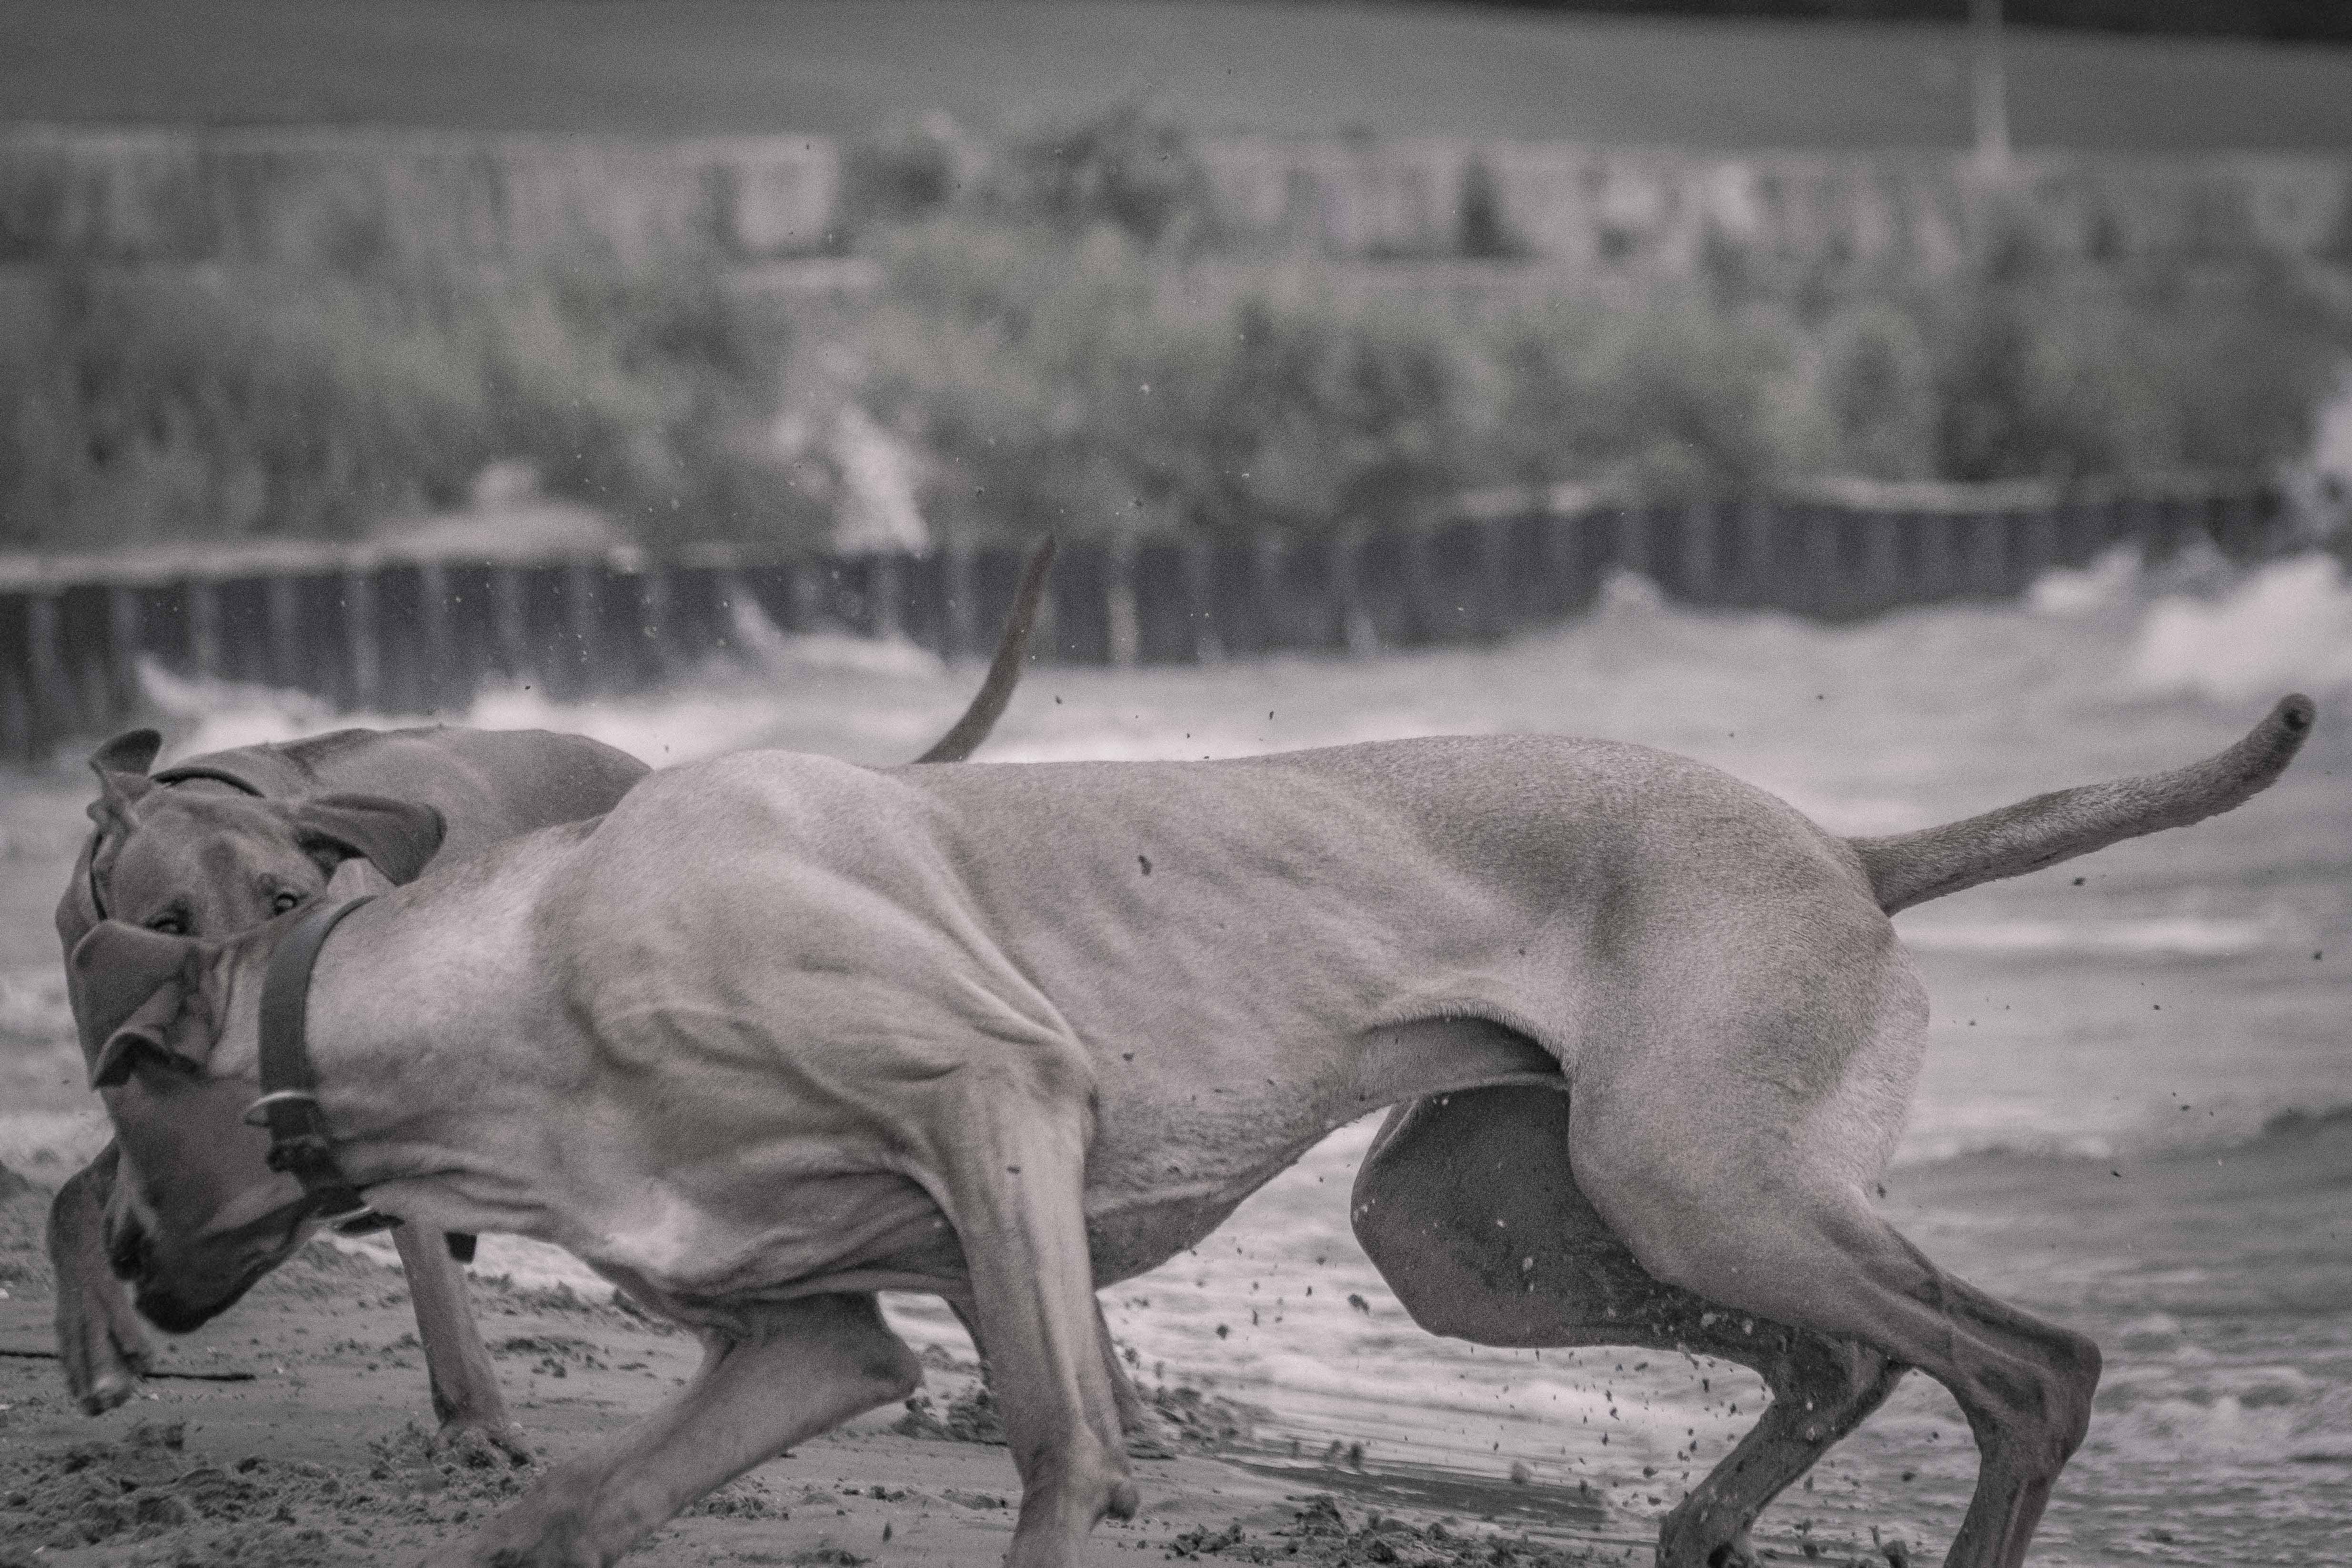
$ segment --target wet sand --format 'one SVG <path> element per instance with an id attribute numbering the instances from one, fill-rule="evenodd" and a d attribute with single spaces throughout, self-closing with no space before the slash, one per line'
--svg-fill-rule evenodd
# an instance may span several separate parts
<path id="1" fill-rule="evenodd" d="M 163 1345 L 143 1393 L 118 1411 L 86 1418 L 67 1399 L 50 1348 L 51 1290 L 38 1240 L 49 1194 L 38 1184 L 0 1174 L 0 1563 L 272 1567 L 416 1562 L 513 1498 L 531 1474 L 486 1452 L 437 1449 L 424 1423 L 425 1375 L 400 1275 L 367 1257 L 316 1241 L 214 1326 Z M 1574 1492 L 1297 1465 L 1252 1450 L 1226 1411 L 1169 1389 L 1162 1400 L 1193 1426 L 1168 1424 L 1164 1456 L 1136 1462 L 1144 1507 L 1138 1520 L 1099 1527 L 1097 1559 L 1130 1550 L 1260 1561 L 1616 1563 L 1637 1540 Z M 731 1563 L 995 1565 L 1008 1543 L 1020 1489 L 1006 1448 L 990 1440 L 909 1435 L 973 1409 L 977 1369 L 935 1348 L 927 1354 L 926 1413 L 884 1408 L 758 1468 L 661 1530 L 630 1561 L 656 1568 Z M 697 1360 L 691 1337 L 568 1290 L 477 1280 L 475 1301 L 511 1405 L 541 1461 L 593 1446 L 686 1379 Z"/>

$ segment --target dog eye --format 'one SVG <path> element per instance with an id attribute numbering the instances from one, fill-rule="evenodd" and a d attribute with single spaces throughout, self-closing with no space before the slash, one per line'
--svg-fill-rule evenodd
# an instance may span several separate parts
<path id="1" fill-rule="evenodd" d="M 290 891 L 280 891 L 272 898 L 271 907 L 274 913 L 281 914 L 296 908 L 304 902 L 300 895 Z"/>
<path id="2" fill-rule="evenodd" d="M 157 916 L 147 922 L 147 929 L 164 934 L 178 936 L 188 934 L 188 925 L 184 915 L 174 912 Z"/>

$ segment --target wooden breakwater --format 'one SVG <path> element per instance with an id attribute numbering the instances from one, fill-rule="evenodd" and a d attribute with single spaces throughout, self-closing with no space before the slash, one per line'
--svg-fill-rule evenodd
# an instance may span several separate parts
<path id="1" fill-rule="evenodd" d="M 906 638 L 951 658 L 984 656 L 1009 606 L 1023 560 L 1016 546 L 786 560 L 710 548 L 659 559 L 631 550 L 550 560 L 413 558 L 383 550 L 291 543 L 131 560 L 0 561 L 0 760 L 26 763 L 131 721 L 142 709 L 142 661 L 173 674 L 304 691 L 343 711 L 406 715 L 457 714 L 487 682 L 530 681 L 560 700 L 645 690 L 718 661 L 753 661 L 767 628 Z M 1234 542 L 1071 542 L 1058 553 L 1037 657 L 1082 664 L 1193 663 L 1286 651 L 1339 654 L 1491 641 L 1590 606 L 1611 570 L 1638 571 L 1684 605 L 1777 609 L 1833 621 L 1862 618 L 1915 604 L 2011 597 L 2053 566 L 2083 566 L 2114 545 L 2130 543 L 2158 560 L 2200 539 L 2241 563 L 2276 553 L 2292 533 L 2274 497 L 2251 494 L 2110 499 L 2021 506 L 1919 507 L 1789 501 L 1640 507 L 1494 503 L 1435 529 Z"/>

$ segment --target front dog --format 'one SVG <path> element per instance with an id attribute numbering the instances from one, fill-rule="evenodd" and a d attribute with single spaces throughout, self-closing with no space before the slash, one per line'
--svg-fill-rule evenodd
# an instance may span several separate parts
<path id="1" fill-rule="evenodd" d="M 732 756 L 649 779 L 604 819 L 518 839 L 356 910 L 320 955 L 307 1005 L 320 1100 L 345 1171 L 383 1211 L 441 1227 L 515 1231 L 553 1241 L 706 1340 L 706 1363 L 687 1393 L 607 1452 L 557 1468 L 451 1562 L 604 1564 L 687 1500 L 857 1410 L 904 1395 L 917 1370 L 872 1305 L 877 1289 L 930 1290 L 968 1307 L 986 1339 L 1024 1497 L 1010 1562 L 1067 1564 L 1094 1521 L 1134 1507 L 1091 1292 L 1196 1244 L 1255 1189 L 1331 1130 L 1380 1105 L 1485 1088 L 1566 1089 L 1566 1119 L 1549 1128 L 1549 1215 L 1622 1255 L 1601 1285 L 1516 1268 L 1486 1283 L 1490 1295 L 1551 1297 L 1551 1327 L 1616 1341 L 1599 1302 L 1638 1282 L 1622 1338 L 1639 1343 L 1689 1300 L 1780 1324 L 1792 1365 L 1835 1356 L 1852 1395 L 1808 1432 L 1745 1444 L 1668 1524 L 1661 1560 L 1682 1566 L 1727 1562 L 1754 1492 L 1770 1496 L 1912 1365 L 1948 1386 L 1971 1420 L 1983 1466 L 1952 1563 L 2014 1565 L 2087 1418 L 2097 1351 L 1943 1274 L 1879 1218 L 1863 1194 L 1893 1145 L 1919 1062 L 1925 1005 L 1886 910 L 2232 806 L 2274 779 L 2309 729 L 2311 705 L 2291 698 L 2236 748 L 2173 775 L 2062 793 L 1924 834 L 1848 843 L 1709 767 L 1634 746 L 1533 738 L 1424 740 L 1227 762 L 866 771 L 786 752 Z M 77 971 L 108 978 L 90 1068 L 142 1162 L 145 1125 L 219 1117 L 225 1081 L 254 1086 L 260 969 L 298 916 L 221 944 L 103 924 L 74 953 Z M 1524 1328 L 1526 1310 L 1472 1306 L 1456 1331 Z M 1410 1173 L 1416 1133 L 1408 1117 L 1381 1157 Z M 1410 1235 L 1383 1266 L 1414 1262 Z"/>
<path id="2" fill-rule="evenodd" d="M 635 758 L 585 737 L 544 731 L 434 728 L 385 731 L 355 730 L 198 756 L 150 774 L 162 741 L 153 730 L 135 730 L 103 745 L 89 760 L 101 789 L 89 812 L 95 826 L 57 909 L 56 924 L 66 953 L 105 918 L 181 935 L 224 938 L 319 898 L 340 860 L 372 851 L 400 876 L 403 851 L 377 835 L 400 824 L 343 797 L 357 795 L 432 807 L 444 826 L 437 853 L 460 859 L 523 832 L 604 814 L 649 771 Z M 291 1181 L 225 1209 L 215 1202 L 225 1172 L 241 1177 L 258 1143 L 241 1127 L 212 1143 L 209 1121 L 185 1130 L 150 1125 L 150 1138 L 194 1137 L 172 1182 L 145 1184 L 142 1207 L 185 1213 L 191 1223 L 156 1228 L 197 1242 L 187 1265 L 133 1226 L 106 1237 L 103 1212 L 121 1167 L 114 1145 L 62 1185 L 52 1205 L 47 1243 L 57 1281 L 58 1340 L 69 1389 L 90 1415 L 131 1397 L 146 1359 L 143 1335 L 108 1256 L 149 1281 L 137 1305 L 158 1326 L 178 1332 L 208 1317 L 184 1303 L 234 1299 L 278 1259 L 278 1244 L 300 1217 Z M 523 1458 L 467 1302 L 463 1277 L 438 1234 L 406 1226 L 395 1235 L 420 1331 L 434 1409 L 446 1436 L 478 1435 Z M 1032 554 L 985 679 L 964 714 L 922 761 L 963 761 L 982 742 L 1013 691 L 1053 560 L 1050 541 Z M 78 1022 L 89 1018 L 83 979 L 69 975 L 69 1001 Z"/>

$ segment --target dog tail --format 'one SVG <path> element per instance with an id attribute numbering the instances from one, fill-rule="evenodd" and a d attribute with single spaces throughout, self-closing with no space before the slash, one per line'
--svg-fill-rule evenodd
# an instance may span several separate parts
<path id="1" fill-rule="evenodd" d="M 1879 905 L 1890 913 L 1984 882 L 2020 875 L 2128 838 L 2190 824 L 2233 808 L 2271 784 L 2291 762 L 2309 734 L 2316 712 L 2311 700 L 2299 694 L 2284 697 L 2242 741 L 2209 759 L 2171 772 L 2053 792 L 1975 816 L 1909 834 L 1847 840 L 1859 857 Z"/>
<path id="2" fill-rule="evenodd" d="M 1024 662 L 1056 547 L 1050 535 L 1032 552 L 996 650 L 980 690 L 954 726 L 915 762 L 925 763 L 965 761 L 988 738 L 1019 681 Z"/>

